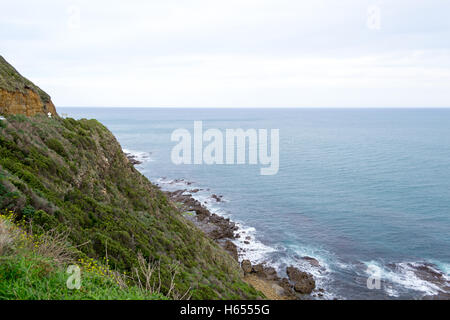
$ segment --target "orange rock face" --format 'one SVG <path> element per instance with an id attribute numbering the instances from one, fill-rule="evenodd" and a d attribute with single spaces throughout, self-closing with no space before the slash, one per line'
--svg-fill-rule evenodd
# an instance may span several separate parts
<path id="1" fill-rule="evenodd" d="M 0 88 L 0 114 L 8 115 L 15 114 L 22 114 L 28 116 L 33 116 L 37 114 L 48 114 L 49 112 L 53 115 L 57 115 L 55 107 L 51 101 L 46 103 L 43 102 L 38 94 L 30 89 L 27 89 L 25 94 L 19 91 L 15 92 L 11 92 Z"/>

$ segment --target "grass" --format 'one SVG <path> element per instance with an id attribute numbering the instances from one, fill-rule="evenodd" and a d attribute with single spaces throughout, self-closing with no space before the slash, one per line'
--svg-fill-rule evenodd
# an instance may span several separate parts
<path id="1" fill-rule="evenodd" d="M 148 294 L 134 286 L 125 290 L 123 289 L 112 280 L 106 277 L 90 272 L 82 272 L 81 284 L 81 288 L 72 290 L 68 289 L 66 283 L 69 277 L 63 268 L 57 266 L 50 260 L 35 254 L 23 252 L 15 256 L 0 257 L 0 299 L 4 300 L 8 299 L 21 300 L 157 300 L 164 299 L 164 296 Z"/>
<path id="2" fill-rule="evenodd" d="M 0 300 L 7 300 L 118 300 L 145 300 L 166 299 L 163 295 L 135 286 L 125 286 L 117 280 L 117 276 L 106 267 L 92 260 L 87 263 L 80 263 L 81 268 L 80 277 L 82 286 L 78 289 L 69 289 L 67 283 L 70 279 L 70 275 L 66 272 L 68 264 L 72 263 L 69 258 L 71 250 L 64 246 L 63 239 L 50 237 L 45 241 L 26 232 L 16 226 L 10 216 L 2 215 L 0 219 Z"/>

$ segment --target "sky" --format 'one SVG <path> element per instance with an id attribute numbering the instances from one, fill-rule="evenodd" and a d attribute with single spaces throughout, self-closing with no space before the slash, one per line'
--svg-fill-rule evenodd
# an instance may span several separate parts
<path id="1" fill-rule="evenodd" d="M 105 0 L 12 1 L 0 0 L 0 54 L 23 74 L 50 94 L 56 106 L 171 107 L 450 107 L 450 0 L 319 0 L 311 1 L 289 0 L 157 0 L 131 0 L 127 1 Z"/>

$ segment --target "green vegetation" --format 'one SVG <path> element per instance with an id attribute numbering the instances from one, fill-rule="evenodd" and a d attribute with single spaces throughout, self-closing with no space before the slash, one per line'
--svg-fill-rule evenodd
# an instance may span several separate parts
<path id="1" fill-rule="evenodd" d="M 66 284 L 69 278 L 66 269 L 68 263 L 64 263 L 68 258 L 63 255 L 70 255 L 69 248 L 65 248 L 63 243 L 58 243 L 58 239 L 47 238 L 50 242 L 42 241 L 42 237 L 34 237 L 16 226 L 8 216 L 0 216 L 0 299 L 31 300 L 68 300 L 72 299 L 81 300 L 87 299 L 92 300 L 109 300 L 113 299 L 128 300 L 143 300 L 166 299 L 163 295 L 150 293 L 146 290 L 135 286 L 127 286 L 116 280 L 121 275 L 115 275 L 105 267 L 95 262 L 91 264 L 96 266 L 91 268 L 86 264 L 81 264 L 82 268 L 80 272 L 81 287 L 70 289 Z"/>
<path id="2" fill-rule="evenodd" d="M 12 66 L 0 55 L 0 88 L 11 92 L 16 91 L 26 93 L 26 89 L 30 89 L 35 92 L 38 93 L 43 103 L 47 103 L 51 101 L 50 96 L 30 81 L 19 74 L 16 69 Z"/>
<path id="3" fill-rule="evenodd" d="M 26 221 L 34 235 L 45 234 L 51 231 L 67 235 L 67 241 L 74 249 L 74 259 L 92 259 L 100 261 L 108 256 L 108 267 L 122 273 L 131 273 L 139 264 L 139 253 L 147 261 L 157 262 L 160 267 L 161 293 L 173 299 L 188 291 L 193 299 L 256 299 L 260 294 L 241 280 L 240 267 L 227 253 L 184 218 L 181 212 L 152 184 L 129 163 L 113 135 L 101 124 L 95 120 L 80 120 L 55 118 L 50 119 L 42 115 L 30 118 L 22 116 L 9 116 L 0 130 L 0 208 L 15 211 L 17 221 Z M 41 261 L 41 257 L 25 254 L 12 258 L 2 265 L 4 275 L 13 274 Z M 59 270 L 49 276 L 55 284 L 64 275 Z M 57 297 L 65 298 L 65 290 L 59 292 L 51 290 L 50 298 Z M 29 280 L 18 278 L 16 285 L 20 287 Z M 91 296 L 102 297 L 102 292 L 92 290 Z M 178 272 L 172 287 L 174 264 Z M 111 298 L 121 298 L 116 294 L 111 288 Z M 27 292 L 21 291 L 24 297 L 30 297 Z M 6 299 L 11 297 L 0 291 Z M 90 291 L 89 282 L 85 288 Z"/>

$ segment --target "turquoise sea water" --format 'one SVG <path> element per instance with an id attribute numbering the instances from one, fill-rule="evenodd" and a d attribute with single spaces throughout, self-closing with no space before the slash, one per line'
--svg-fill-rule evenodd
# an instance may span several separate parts
<path id="1" fill-rule="evenodd" d="M 319 286 L 326 289 L 326 297 L 374 299 L 397 298 L 418 298 L 448 290 L 444 284 L 449 280 L 450 252 L 450 109 L 150 109 L 128 108 L 60 108 L 59 112 L 75 118 L 96 118 L 108 127 L 116 136 L 124 149 L 136 154 L 145 161 L 138 168 L 155 183 L 159 183 L 163 188 L 184 189 L 203 188 L 196 196 L 215 212 L 229 217 L 240 223 L 242 236 L 236 241 L 242 249 L 242 256 L 256 262 L 265 261 L 275 266 L 282 272 L 287 265 L 297 265 L 307 269 L 317 277 Z M 280 169 L 276 176 L 263 176 L 259 174 L 260 165 L 173 165 L 169 154 L 176 143 L 170 140 L 172 130 L 185 128 L 193 132 L 193 120 L 202 120 L 204 128 L 231 129 L 235 128 L 280 129 Z M 368 289 L 366 282 L 370 275 L 380 277 L 381 289 Z M 301 258 L 305 256 L 313 257 L 319 260 L 321 268 L 314 267 Z M 213 193 L 223 195 L 225 201 L 217 203 L 210 198 Z M 247 236 L 252 240 L 245 244 Z"/>

